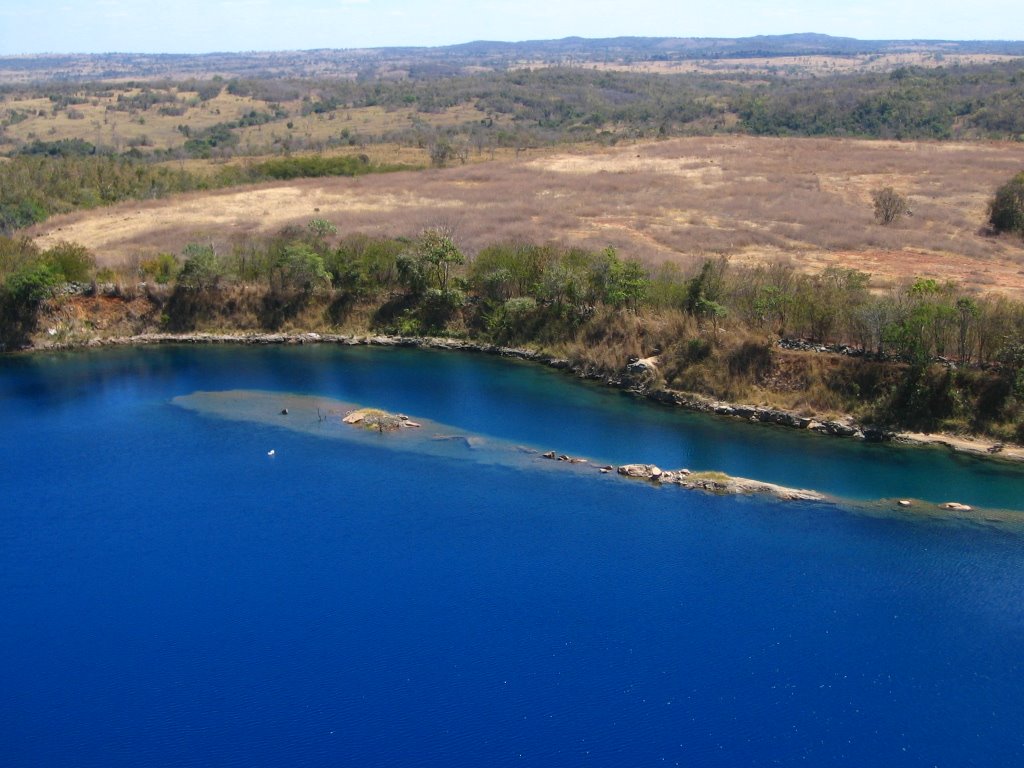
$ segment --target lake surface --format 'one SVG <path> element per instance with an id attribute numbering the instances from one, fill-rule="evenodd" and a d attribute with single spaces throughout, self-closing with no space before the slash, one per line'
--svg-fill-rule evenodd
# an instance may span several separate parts
<path id="1" fill-rule="evenodd" d="M 785 504 L 758 498 L 722 498 L 556 468 L 551 462 L 492 463 L 486 451 L 447 455 L 399 446 L 386 435 L 344 441 L 290 424 L 233 420 L 180 407 L 172 401 L 199 391 L 252 390 L 309 395 L 398 411 L 491 441 L 609 461 L 718 470 L 860 500 L 902 496 L 1024 511 L 1024 470 L 930 450 L 897 450 L 664 410 L 535 366 L 466 354 L 320 346 L 255 348 L 157 348 L 0 359 L 0 412 L 5 434 L 0 463 L 0 764 L 16 766 L 228 765 L 983 766 L 1024 764 L 1024 535 L 1013 527 L 869 514 L 831 504 Z"/>

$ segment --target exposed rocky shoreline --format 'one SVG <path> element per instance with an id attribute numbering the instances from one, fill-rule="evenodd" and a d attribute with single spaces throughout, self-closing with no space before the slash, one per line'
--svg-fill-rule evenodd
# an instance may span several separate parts
<path id="1" fill-rule="evenodd" d="M 933 446 L 976 456 L 1024 463 L 1024 448 L 983 439 L 951 435 L 898 432 L 856 423 L 851 417 L 835 420 L 822 420 L 781 409 L 725 402 L 695 394 L 649 386 L 650 373 L 656 369 L 657 358 L 632 359 L 620 374 L 614 376 L 584 369 L 563 358 L 554 357 L 538 351 L 442 337 L 407 337 L 380 335 L 352 335 L 307 333 L 190 333 L 184 334 L 150 333 L 121 337 L 92 338 L 80 343 L 58 343 L 37 345 L 34 350 L 51 350 L 172 344 L 216 344 L 275 345 L 328 344 L 435 349 L 482 353 L 534 362 L 569 373 L 583 379 L 597 381 L 660 404 L 692 411 L 740 419 L 753 423 L 784 426 L 835 437 L 914 446 Z"/>

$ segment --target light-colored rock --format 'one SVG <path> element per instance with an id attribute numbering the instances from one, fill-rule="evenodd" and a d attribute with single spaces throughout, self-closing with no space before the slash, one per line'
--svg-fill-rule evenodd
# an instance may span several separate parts
<path id="1" fill-rule="evenodd" d="M 649 464 L 626 464 L 618 467 L 618 474 L 634 478 L 650 479 L 656 479 L 662 475 L 662 470 L 655 465 Z"/>
<path id="2" fill-rule="evenodd" d="M 656 355 L 651 357 L 638 359 L 627 364 L 626 368 L 627 372 L 635 374 L 649 372 L 657 372 L 659 360 Z"/>
<path id="3" fill-rule="evenodd" d="M 941 505 L 942 509 L 953 511 L 969 512 L 972 511 L 972 507 L 968 505 L 956 502 L 948 502 Z"/>

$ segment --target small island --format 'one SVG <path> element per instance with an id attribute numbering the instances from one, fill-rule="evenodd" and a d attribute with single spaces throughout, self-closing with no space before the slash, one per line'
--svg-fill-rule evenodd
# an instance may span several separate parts
<path id="1" fill-rule="evenodd" d="M 408 416 L 401 414 L 393 414 L 383 410 L 372 408 L 360 408 L 347 413 L 342 419 L 343 423 L 359 427 L 370 431 L 387 432 L 396 431 L 405 428 L 419 428 L 422 424 L 410 420 Z"/>

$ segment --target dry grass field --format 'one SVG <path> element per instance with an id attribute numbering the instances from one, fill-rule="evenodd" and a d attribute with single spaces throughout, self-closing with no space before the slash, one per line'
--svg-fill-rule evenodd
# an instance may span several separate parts
<path id="1" fill-rule="evenodd" d="M 44 246 L 63 239 L 85 243 L 103 264 L 125 263 L 161 251 L 179 252 L 188 241 L 212 242 L 225 253 L 238 239 L 319 217 L 331 220 L 342 234 L 414 235 L 424 227 L 443 224 L 453 228 L 457 242 L 470 254 L 490 243 L 512 239 L 617 248 L 623 256 L 690 266 L 709 255 L 722 254 L 739 263 L 785 261 L 812 271 L 835 264 L 868 271 L 879 290 L 919 276 L 958 280 L 977 292 L 1000 292 L 1024 300 L 1024 242 L 1015 237 L 991 237 L 983 231 L 986 203 L 996 187 L 1024 168 L 1024 145 L 1007 143 L 949 143 L 716 137 L 679 139 L 625 146 L 536 153 L 438 170 L 269 184 L 118 206 L 51 219 L 30 233 Z M 870 192 L 889 185 L 909 198 L 914 215 L 886 228 L 874 222 Z"/>

